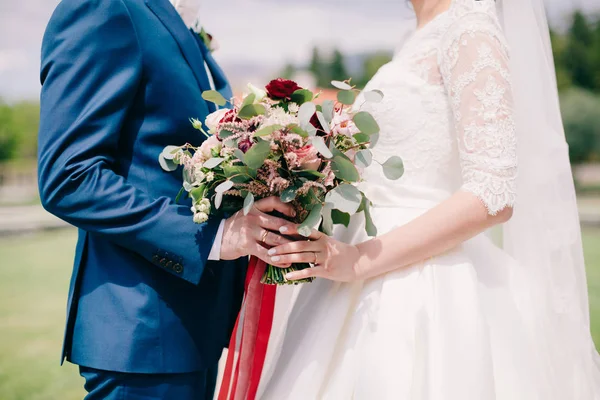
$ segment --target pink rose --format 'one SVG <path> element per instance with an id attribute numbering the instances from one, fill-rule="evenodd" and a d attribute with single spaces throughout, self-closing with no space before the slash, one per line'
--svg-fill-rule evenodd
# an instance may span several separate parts
<path id="1" fill-rule="evenodd" d="M 315 147 L 311 145 L 305 145 L 304 147 L 297 149 L 291 151 L 296 154 L 297 158 L 296 164 L 303 169 L 317 170 L 321 164 L 321 161 L 318 156 L 318 153 Z"/>
<path id="2" fill-rule="evenodd" d="M 203 142 L 198 150 L 201 153 L 202 157 L 205 161 L 213 157 L 212 154 L 212 149 L 215 149 L 218 154 L 221 149 L 222 145 L 220 141 L 216 135 L 212 135 Z"/>

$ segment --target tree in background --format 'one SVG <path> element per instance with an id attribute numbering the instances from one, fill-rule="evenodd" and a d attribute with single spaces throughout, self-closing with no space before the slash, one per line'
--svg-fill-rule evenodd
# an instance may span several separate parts
<path id="1" fill-rule="evenodd" d="M 346 68 L 343 54 L 336 48 L 333 53 L 331 64 L 329 66 L 329 78 L 332 80 L 344 81 L 350 78 Z"/>
<path id="2" fill-rule="evenodd" d="M 37 151 L 37 135 L 39 124 L 39 104 L 31 102 L 22 102 L 11 106 L 0 101 L 0 163 L 14 158 L 25 159 L 30 159 L 35 158 Z"/>
<path id="3" fill-rule="evenodd" d="M 367 84 L 382 66 L 388 63 L 392 60 L 392 55 L 390 52 L 380 51 L 365 57 L 363 64 L 363 73 L 359 80 L 355 82 L 358 86 L 363 87 Z"/>
<path id="4" fill-rule="evenodd" d="M 323 60 L 317 47 L 314 46 L 311 59 L 308 70 L 312 73 L 316 80 L 317 87 L 329 87 L 331 79 L 330 78 L 330 66 Z"/>
<path id="5" fill-rule="evenodd" d="M 600 89 L 596 81 L 596 77 L 597 69 L 600 65 L 594 65 L 595 57 L 592 51 L 597 48 L 597 41 L 591 24 L 583 13 L 578 11 L 574 14 L 572 24 L 567 35 L 567 44 L 564 48 L 559 61 L 560 68 L 564 67 L 569 73 L 572 81 L 574 85 L 591 90 L 596 90 Z"/>
<path id="6" fill-rule="evenodd" d="M 279 76 L 285 79 L 291 79 L 293 78 L 295 73 L 296 73 L 296 67 L 292 64 L 287 62 Z"/>
<path id="7" fill-rule="evenodd" d="M 578 88 L 573 88 L 561 95 L 561 110 L 567 141 L 569 145 L 569 151 L 571 162 L 575 164 L 593 161 L 600 161 L 600 97 L 592 94 L 591 92 Z"/>
<path id="8" fill-rule="evenodd" d="M 13 129 L 12 114 L 11 108 L 7 104 L 0 103 L 0 162 L 6 161 L 12 159 L 16 153 L 19 139 L 17 132 Z"/>

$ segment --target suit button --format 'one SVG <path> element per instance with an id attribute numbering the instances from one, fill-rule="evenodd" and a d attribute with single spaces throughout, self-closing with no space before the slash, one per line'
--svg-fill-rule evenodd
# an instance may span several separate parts
<path id="1" fill-rule="evenodd" d="M 181 274 L 183 271 L 183 266 L 180 264 L 178 263 L 173 266 L 174 273 L 175 272 Z"/>
<path id="2" fill-rule="evenodd" d="M 164 258 L 163 257 L 160 261 L 160 265 L 163 267 L 165 267 L 167 260 Z"/>
<path id="3" fill-rule="evenodd" d="M 165 267 L 168 269 L 172 269 L 173 267 L 173 261 L 169 261 L 167 262 Z"/>
<path id="4" fill-rule="evenodd" d="M 158 255 L 154 255 L 152 259 L 153 262 L 157 264 L 160 262 L 160 257 Z"/>

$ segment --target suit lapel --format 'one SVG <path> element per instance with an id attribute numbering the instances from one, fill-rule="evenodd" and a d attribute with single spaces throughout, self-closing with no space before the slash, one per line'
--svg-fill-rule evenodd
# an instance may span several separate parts
<path id="1" fill-rule="evenodd" d="M 173 6 L 166 0 L 145 0 L 146 4 L 171 34 L 176 41 L 183 55 L 193 72 L 200 87 L 203 91 L 210 90 L 210 84 L 204 66 L 204 60 L 192 33 L 187 29 L 183 21 Z"/>

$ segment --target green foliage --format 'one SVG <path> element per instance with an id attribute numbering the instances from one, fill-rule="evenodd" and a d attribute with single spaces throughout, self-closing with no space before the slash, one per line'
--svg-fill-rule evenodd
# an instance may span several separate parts
<path id="1" fill-rule="evenodd" d="M 342 81 L 348 79 L 349 75 L 346 68 L 343 54 L 337 49 L 335 49 L 333 54 L 333 58 L 329 67 L 330 71 L 330 79 L 335 80 Z"/>
<path id="2" fill-rule="evenodd" d="M 9 105 L 0 101 L 0 162 L 6 161 L 17 158 L 32 158 L 36 156 L 37 150 L 37 134 L 39 126 L 39 105 L 35 103 L 25 102 Z"/>
<path id="3" fill-rule="evenodd" d="M 588 91 L 574 88 L 566 92 L 561 95 L 561 108 L 565 130 L 566 138 L 569 145 L 570 158 L 572 163 L 582 163 L 588 161 L 598 161 L 600 157 L 600 96 L 597 96 Z"/>

